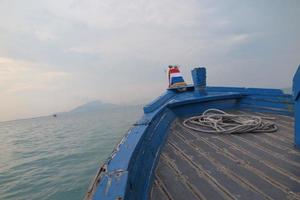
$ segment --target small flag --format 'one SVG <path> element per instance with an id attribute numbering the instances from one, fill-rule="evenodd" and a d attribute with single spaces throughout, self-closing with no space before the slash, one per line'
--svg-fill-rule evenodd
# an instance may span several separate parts
<path id="1" fill-rule="evenodd" d="M 185 86 L 187 85 L 184 80 L 182 75 L 178 67 L 177 66 L 171 67 L 169 66 L 168 74 L 169 80 L 169 88 L 172 88 Z"/>

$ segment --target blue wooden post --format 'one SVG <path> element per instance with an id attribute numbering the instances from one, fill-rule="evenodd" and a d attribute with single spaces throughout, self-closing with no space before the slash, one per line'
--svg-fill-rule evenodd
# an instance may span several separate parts
<path id="1" fill-rule="evenodd" d="M 206 68 L 204 67 L 200 67 L 198 68 L 194 68 L 191 73 L 192 73 L 192 79 L 193 79 L 195 95 L 205 95 L 206 93 L 205 89 L 206 87 Z"/>
<path id="2" fill-rule="evenodd" d="M 300 64 L 296 73 L 294 76 L 293 83 L 293 93 L 295 104 L 295 139 L 294 137 L 296 147 L 299 148 L 300 148 Z"/>

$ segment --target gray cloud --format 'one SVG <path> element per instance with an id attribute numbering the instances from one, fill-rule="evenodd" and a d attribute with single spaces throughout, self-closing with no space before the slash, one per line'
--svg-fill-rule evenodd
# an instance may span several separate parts
<path id="1" fill-rule="evenodd" d="M 194 0 L 155 0 L 151 1 L 139 0 L 126 1 L 114 0 L 84 0 L 41 1 L 33 0 L 23 1 L 5 0 L 0 2 L 0 58 L 14 63 L 15 68 L 20 65 L 34 69 L 33 73 L 39 75 L 50 72 L 57 75 L 64 73 L 72 78 L 66 79 L 61 76 L 57 76 L 58 87 L 53 87 L 54 82 L 42 83 L 40 79 L 27 77 L 28 84 L 36 87 L 24 88 L 24 83 L 20 82 L 17 74 L 11 74 L 10 81 L 17 83 L 14 87 L 24 96 L 11 95 L 10 99 L 3 91 L 10 87 L 6 82 L 1 85 L 0 98 L 8 100 L 4 102 L 14 108 L 17 103 L 10 103 L 13 98 L 27 99 L 21 106 L 26 110 L 9 114 L 9 110 L 1 112 L 0 120 L 42 114 L 67 109 L 89 100 L 100 99 L 116 103 L 125 103 L 141 101 L 153 98 L 163 91 L 167 84 L 164 70 L 168 64 L 180 64 L 186 79 L 190 80 L 190 69 L 203 64 L 208 67 L 208 84 L 219 85 L 263 87 L 287 87 L 291 85 L 291 78 L 299 62 L 300 47 L 299 32 L 299 0 L 281 1 L 247 1 L 243 2 L 235 0 L 224 1 Z M 40 92 L 39 85 L 47 86 Z M 59 101 L 53 100 L 54 95 Z M 5 65 L 0 63 L 0 69 Z M 0 108 L 4 110 L 4 103 Z"/>

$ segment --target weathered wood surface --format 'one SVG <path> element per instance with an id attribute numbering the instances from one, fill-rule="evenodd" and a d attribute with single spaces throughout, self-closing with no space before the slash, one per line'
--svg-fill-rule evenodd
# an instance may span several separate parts
<path id="1" fill-rule="evenodd" d="M 226 135 L 209 134 L 201 133 L 189 130 L 182 126 L 182 120 L 178 119 L 173 122 L 167 141 L 162 151 L 155 175 L 155 178 L 150 195 L 150 199 L 190 199 L 250 199 L 300 199 L 300 151 L 295 148 L 293 142 L 293 135 L 294 119 L 290 117 L 276 115 L 275 120 L 279 127 L 278 131 L 274 133 L 257 133 Z M 259 115 L 265 115 L 260 113 L 253 113 Z"/>

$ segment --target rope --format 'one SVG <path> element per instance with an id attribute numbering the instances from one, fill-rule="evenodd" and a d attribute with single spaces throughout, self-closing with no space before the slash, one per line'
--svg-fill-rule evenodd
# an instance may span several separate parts
<path id="1" fill-rule="evenodd" d="M 247 133 L 274 132 L 278 130 L 277 124 L 269 120 L 273 120 L 276 118 L 268 117 L 263 117 L 252 115 L 246 115 L 242 114 L 240 115 L 230 114 L 218 109 L 208 109 L 200 116 L 195 116 L 187 119 L 183 121 L 183 126 L 190 129 L 201 132 L 208 133 L 225 133 L 229 134 L 236 133 Z"/>

